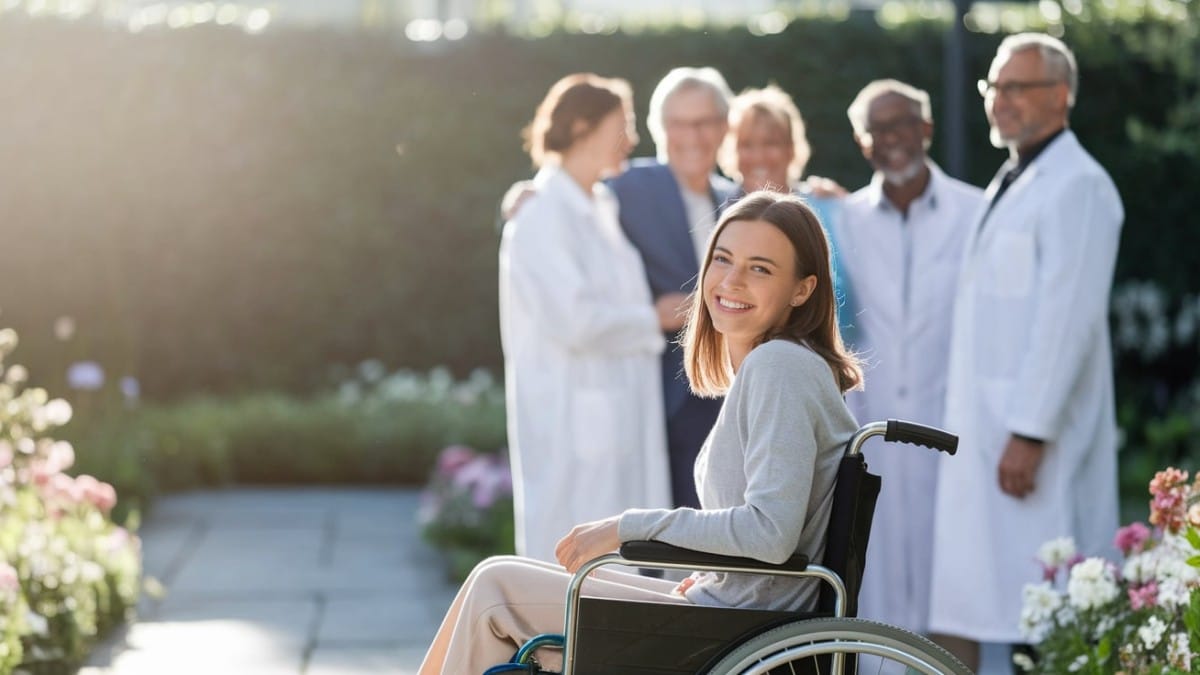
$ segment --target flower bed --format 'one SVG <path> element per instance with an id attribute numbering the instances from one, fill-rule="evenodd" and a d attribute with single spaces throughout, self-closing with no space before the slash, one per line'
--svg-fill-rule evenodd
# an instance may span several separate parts
<path id="1" fill-rule="evenodd" d="M 418 517 L 423 537 L 446 555 L 448 576 L 461 582 L 478 562 L 492 555 L 514 553 L 514 529 L 511 474 L 507 458 L 502 454 L 482 454 L 466 446 L 456 445 L 445 448 L 441 453 L 428 486 L 424 490 Z"/>
<path id="2" fill-rule="evenodd" d="M 1119 529 L 1113 543 L 1125 555 L 1121 567 L 1101 558 L 1081 558 L 1068 537 L 1045 543 L 1038 556 L 1045 570 L 1044 582 L 1025 586 L 1021 630 L 1036 647 L 1037 660 L 1016 656 L 1018 666 L 1035 673 L 1060 673 L 1154 675 L 1197 672 L 1200 667 L 1200 530 L 1200 474 L 1190 483 L 1186 472 L 1171 468 L 1159 472 L 1150 483 L 1150 525 L 1135 523 Z M 1059 573 L 1064 572 L 1065 589 L 1060 582 Z"/>
<path id="3" fill-rule="evenodd" d="M 48 432 L 70 420 L 71 407 L 64 399 L 50 399 L 45 389 L 24 386 L 28 374 L 22 366 L 3 363 L 18 341 L 13 330 L 0 330 L 0 494 L 0 675 L 19 674 L 56 675 L 74 673 L 98 637 L 130 617 L 138 601 L 141 567 L 139 539 L 111 521 L 110 513 L 118 498 L 112 486 L 87 475 L 71 476 L 64 472 L 75 462 L 72 445 L 49 437 Z"/>

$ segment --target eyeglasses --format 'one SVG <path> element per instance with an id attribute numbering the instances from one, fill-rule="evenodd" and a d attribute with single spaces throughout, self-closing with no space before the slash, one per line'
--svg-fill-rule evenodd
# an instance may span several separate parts
<path id="1" fill-rule="evenodd" d="M 725 116 L 715 115 L 696 119 L 687 119 L 669 118 L 664 120 L 664 127 L 670 131 L 683 131 L 687 130 L 706 131 L 710 131 L 718 129 L 727 122 Z"/>
<path id="2" fill-rule="evenodd" d="M 976 83 L 980 95 L 986 98 L 990 95 L 998 95 L 1008 98 L 1021 95 L 1033 89 L 1053 86 L 1064 83 L 1059 80 L 1013 81 L 1000 83 L 981 79 Z"/>
<path id="3" fill-rule="evenodd" d="M 888 134 L 898 134 L 904 132 L 908 132 L 915 128 L 922 119 L 916 116 L 906 116 L 883 122 L 877 122 L 869 123 L 865 131 L 868 136 L 879 137 Z"/>

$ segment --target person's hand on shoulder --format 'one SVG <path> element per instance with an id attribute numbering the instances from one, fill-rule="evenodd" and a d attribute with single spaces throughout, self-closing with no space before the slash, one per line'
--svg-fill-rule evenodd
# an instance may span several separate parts
<path id="1" fill-rule="evenodd" d="M 619 516 L 614 516 L 609 518 L 577 525 L 564 537 L 558 542 L 555 552 L 557 560 L 568 572 L 573 574 L 587 562 L 599 556 L 616 551 L 620 544 L 618 532 Z"/>
<path id="2" fill-rule="evenodd" d="M 803 188 L 815 197 L 822 198 L 841 198 L 849 194 L 849 191 L 833 179 L 817 176 L 807 176 L 802 183 Z"/>
<path id="3" fill-rule="evenodd" d="M 515 182 L 505 193 L 500 202 L 500 212 L 502 220 L 507 221 L 512 219 L 519 210 L 522 204 L 537 192 L 532 181 L 528 180 Z"/>

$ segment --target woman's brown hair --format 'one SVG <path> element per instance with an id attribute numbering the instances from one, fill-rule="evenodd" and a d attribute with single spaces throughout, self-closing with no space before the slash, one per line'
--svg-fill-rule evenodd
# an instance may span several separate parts
<path id="1" fill-rule="evenodd" d="M 806 345 L 829 363 L 841 392 L 856 388 L 862 383 L 862 372 L 858 359 L 846 349 L 838 328 L 835 293 L 832 281 L 830 249 L 823 227 L 814 212 L 798 197 L 759 190 L 746 196 L 726 209 L 710 237 L 688 320 L 682 337 L 685 370 L 693 391 L 702 396 L 717 397 L 728 391 L 733 375 L 723 336 L 715 328 L 703 297 L 703 290 L 717 240 L 729 223 L 741 221 L 761 221 L 771 224 L 787 236 L 793 247 L 796 278 L 801 279 L 813 275 L 818 281 L 807 301 L 791 310 L 783 326 L 759 337 L 758 344 L 778 337 Z"/>
<path id="2" fill-rule="evenodd" d="M 604 78 L 591 73 L 576 73 L 563 78 L 554 84 L 536 110 L 534 118 L 522 131 L 526 149 L 533 160 L 535 166 L 542 166 L 548 155 L 560 154 L 589 133 L 612 111 L 622 108 L 632 109 L 632 91 L 628 81 L 618 78 Z"/>

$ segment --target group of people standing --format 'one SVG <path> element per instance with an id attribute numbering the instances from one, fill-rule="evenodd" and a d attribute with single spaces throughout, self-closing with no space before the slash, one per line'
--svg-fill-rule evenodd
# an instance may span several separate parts
<path id="1" fill-rule="evenodd" d="M 759 303 L 735 291 L 689 300 L 707 276 L 735 269 L 740 252 L 760 243 L 727 223 L 726 211 L 767 191 L 798 196 L 824 225 L 831 299 L 837 298 L 837 327 L 824 348 L 811 329 L 796 329 L 794 341 L 823 356 L 837 383 L 812 382 L 821 392 L 844 392 L 857 382 L 857 358 L 863 362 L 864 387 L 846 394 L 846 403 L 860 422 L 895 417 L 944 427 L 960 436 L 960 452 L 953 458 L 882 443 L 866 448 L 869 465 L 885 478 L 871 538 L 859 614 L 936 636 L 969 666 L 978 667 L 978 641 L 1017 643 L 1021 585 L 1041 575 L 1031 558 L 1043 540 L 1072 535 L 1083 554 L 1104 554 L 1116 524 L 1116 432 L 1106 308 L 1124 210 L 1110 178 L 1068 128 L 1079 79 L 1073 54 L 1061 41 L 1042 34 L 1020 34 L 1003 41 L 980 88 L 993 143 L 1011 156 L 985 191 L 948 176 L 928 156 L 934 125 L 928 93 L 894 79 L 869 82 L 847 108 L 854 139 L 875 173 L 870 184 L 849 194 L 830 181 L 802 178 L 810 150 L 802 117 L 788 94 L 774 86 L 734 94 L 713 68 L 675 68 L 663 78 L 651 96 L 647 121 L 658 158 L 626 161 L 637 141 L 630 87 L 624 80 L 573 74 L 553 85 L 525 134 L 538 174 L 510 210 L 500 249 L 500 312 L 506 371 L 509 443 L 515 481 L 518 554 L 564 565 L 564 542 L 584 536 L 614 544 L 615 524 L 600 539 L 571 527 L 621 513 L 621 533 L 661 534 L 647 522 L 666 523 L 717 508 L 697 497 L 697 484 L 712 486 L 712 457 L 696 460 L 704 443 L 734 443 L 730 406 L 711 396 L 730 387 L 703 387 L 702 367 L 681 346 L 680 331 L 692 320 L 683 343 L 695 342 L 709 323 L 728 340 L 734 331 L 720 313 L 754 315 Z M 759 400 L 757 424 L 778 424 L 788 410 Z M 825 290 L 790 286 L 792 315 Z M 731 348 L 712 357 L 735 371 L 745 354 Z M 776 260 L 746 266 L 747 275 L 770 275 Z M 784 402 L 806 383 L 778 384 Z M 776 222 L 757 211 L 734 219 Z"/>

